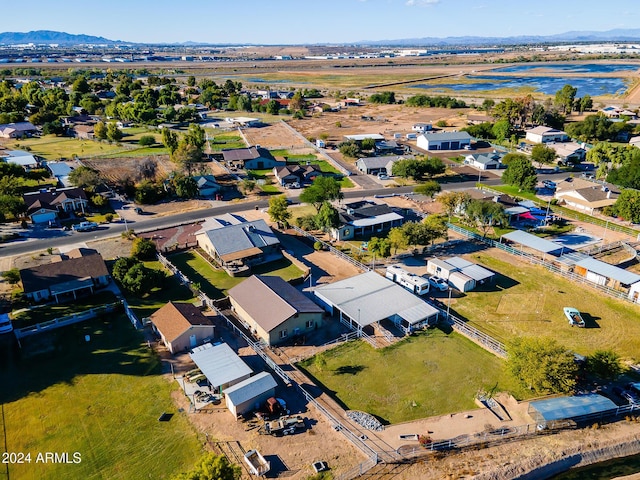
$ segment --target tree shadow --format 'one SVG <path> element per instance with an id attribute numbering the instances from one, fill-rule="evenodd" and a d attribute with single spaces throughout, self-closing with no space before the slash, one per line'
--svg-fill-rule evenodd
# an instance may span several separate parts
<path id="1" fill-rule="evenodd" d="M 366 367 L 362 365 L 343 365 L 345 366 L 341 366 L 334 370 L 334 374 L 339 375 L 355 375 L 363 371 Z"/>

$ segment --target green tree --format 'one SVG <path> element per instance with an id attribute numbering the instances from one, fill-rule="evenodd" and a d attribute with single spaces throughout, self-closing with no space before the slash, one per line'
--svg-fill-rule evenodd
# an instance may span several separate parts
<path id="1" fill-rule="evenodd" d="M 158 201 L 163 197 L 163 193 L 157 184 L 149 180 L 145 180 L 137 186 L 135 193 L 135 199 L 137 203 L 144 204 L 152 204 Z"/>
<path id="2" fill-rule="evenodd" d="M 112 275 L 115 280 L 121 283 L 123 279 L 129 270 L 132 266 L 140 262 L 136 259 L 131 257 L 119 257 L 114 264 L 112 270 Z"/>
<path id="3" fill-rule="evenodd" d="M 565 84 L 561 89 L 557 91 L 555 95 L 554 104 L 560 108 L 564 114 L 571 113 L 577 91 L 577 88 L 573 87 L 569 84 Z"/>
<path id="4" fill-rule="evenodd" d="M 171 480 L 237 480 L 241 479 L 242 471 L 240 467 L 229 462 L 226 457 L 222 455 L 218 456 L 213 453 L 207 453 L 197 462 L 195 467 L 190 471 L 173 476 Z"/>
<path id="5" fill-rule="evenodd" d="M 385 258 L 389 256 L 391 252 L 391 245 L 388 239 L 386 238 L 372 237 L 368 243 L 368 249 L 372 254 Z"/>
<path id="6" fill-rule="evenodd" d="M 104 122 L 100 121 L 94 125 L 94 134 L 95 138 L 97 138 L 101 140 L 103 140 L 107 139 L 107 128 Z"/>
<path id="7" fill-rule="evenodd" d="M 356 142 L 351 140 L 352 141 L 343 142 L 338 145 L 339 151 L 345 156 L 352 158 L 356 158 L 360 155 L 362 150 L 360 145 Z"/>
<path id="8" fill-rule="evenodd" d="M 369 101 L 373 103 L 384 104 L 392 104 L 396 103 L 395 97 L 395 93 L 391 91 L 386 91 L 384 92 L 376 93 L 370 96 Z"/>
<path id="9" fill-rule="evenodd" d="M 292 215 L 291 211 L 289 211 L 288 206 L 287 198 L 283 194 L 278 196 L 274 196 L 269 199 L 269 204 L 268 213 L 271 221 L 276 222 L 279 228 L 284 228 L 288 227 L 290 219 Z"/>
<path id="10" fill-rule="evenodd" d="M 195 198 L 198 194 L 199 190 L 196 182 L 193 177 L 187 176 L 181 174 L 177 174 L 173 176 L 171 182 L 174 190 L 177 197 L 186 199 Z"/>
<path id="11" fill-rule="evenodd" d="M 138 237 L 133 240 L 131 251 L 131 256 L 139 260 L 150 260 L 155 259 L 156 255 L 156 244 L 152 240 L 142 237 Z"/>
<path id="12" fill-rule="evenodd" d="M 8 195 L 0 193 L 0 222 L 6 221 L 7 216 L 11 215 L 15 218 L 19 217 L 26 212 L 26 206 L 22 197 L 15 195 Z"/>
<path id="13" fill-rule="evenodd" d="M 404 230 L 400 227 L 396 227 L 391 229 L 389 233 L 387 238 L 391 246 L 394 250 L 394 254 L 396 254 L 398 250 L 402 250 L 407 248 L 409 244 L 409 240 Z"/>
<path id="14" fill-rule="evenodd" d="M 541 164 L 551 164 L 555 162 L 556 156 L 556 152 L 551 148 L 543 144 L 537 144 L 532 148 L 531 157 L 532 161 Z"/>
<path id="15" fill-rule="evenodd" d="M 195 147 L 200 150 L 202 150 L 206 142 L 206 134 L 203 128 L 196 124 L 191 123 L 187 131 L 184 135 L 183 140 L 186 144 L 191 145 Z"/>
<path id="16" fill-rule="evenodd" d="M 591 110 L 593 107 L 593 101 L 590 95 L 586 94 L 580 99 L 579 108 L 579 110 L 582 114 L 582 112 Z"/>
<path id="17" fill-rule="evenodd" d="M 495 139 L 499 142 L 501 142 L 508 138 L 511 132 L 512 127 L 508 120 L 500 120 L 494 123 L 492 129 L 492 133 Z"/>
<path id="18" fill-rule="evenodd" d="M 192 87 L 194 87 L 196 84 L 196 80 L 194 76 L 189 76 L 187 79 L 187 83 L 186 81 L 187 86 Z"/>
<path id="19" fill-rule="evenodd" d="M 437 201 L 443 205 L 446 214 L 450 217 L 464 210 L 472 198 L 470 196 L 467 192 L 460 192 L 448 191 L 441 194 L 437 197 Z"/>
<path id="20" fill-rule="evenodd" d="M 315 217 L 315 221 L 316 227 L 324 231 L 328 231 L 332 228 L 338 227 L 340 223 L 339 214 L 335 207 L 332 206 L 328 201 L 324 201 L 319 209 L 317 214 Z"/>
<path id="21" fill-rule="evenodd" d="M 361 144 L 362 150 L 370 151 L 374 149 L 375 147 L 375 140 L 371 138 L 366 138 L 362 140 Z"/>
<path id="22" fill-rule="evenodd" d="M 495 101 L 492 99 L 484 99 L 483 103 L 481 105 L 480 109 L 486 112 L 490 112 L 491 110 L 495 105 Z"/>
<path id="23" fill-rule="evenodd" d="M 154 288 L 160 285 L 160 283 L 162 272 L 157 270 L 151 269 L 147 267 L 141 262 L 137 262 L 130 268 L 122 279 L 121 284 L 127 290 L 136 295 L 141 296 L 149 292 Z"/>
<path id="24" fill-rule="evenodd" d="M 137 143 L 141 146 L 151 146 L 155 144 L 156 143 L 155 138 L 153 135 L 142 135 Z"/>
<path id="25" fill-rule="evenodd" d="M 180 167 L 182 171 L 187 173 L 190 177 L 193 166 L 193 164 L 199 162 L 202 158 L 202 150 L 201 150 L 195 146 L 184 141 L 181 141 L 176 149 L 170 157 L 173 162 Z"/>
<path id="26" fill-rule="evenodd" d="M 247 195 L 251 193 L 255 190 L 257 185 L 255 180 L 252 179 L 247 177 L 248 178 L 245 178 L 241 181 L 239 186 L 244 195 Z"/>
<path id="27" fill-rule="evenodd" d="M 121 140 L 123 136 L 122 132 L 117 126 L 114 122 L 110 122 L 107 126 L 107 138 L 112 141 L 117 142 Z"/>
<path id="28" fill-rule="evenodd" d="M 12 269 L 2 272 L 1 277 L 10 284 L 13 285 L 17 284 L 21 279 L 19 271 L 17 268 L 12 268 Z"/>
<path id="29" fill-rule="evenodd" d="M 85 77 L 79 77 L 73 82 L 72 87 L 72 91 L 81 94 L 85 94 L 90 92 L 91 88 Z"/>
<path id="30" fill-rule="evenodd" d="M 618 354 L 611 350 L 598 350 L 586 357 L 586 368 L 587 372 L 604 380 L 611 381 L 616 380 L 618 376 L 622 374 L 624 369 Z"/>
<path id="31" fill-rule="evenodd" d="M 297 91 L 298 92 L 295 92 L 289 103 L 289 108 L 291 111 L 295 111 L 302 110 L 306 107 L 306 102 L 301 92 Z"/>
<path id="32" fill-rule="evenodd" d="M 441 185 L 437 181 L 431 180 L 426 182 L 415 187 L 413 191 L 415 193 L 427 196 L 433 198 L 435 194 L 441 192 Z"/>
<path id="33" fill-rule="evenodd" d="M 315 207 L 318 213 L 323 203 L 329 201 L 339 200 L 343 198 L 340 183 L 335 178 L 326 176 L 319 176 L 314 179 L 313 183 L 302 192 L 299 197 L 301 202 L 311 204 Z"/>
<path id="34" fill-rule="evenodd" d="M 162 128 L 162 142 L 165 147 L 169 150 L 170 154 L 173 154 L 177 148 L 179 143 L 177 134 L 168 128 Z"/>
<path id="35" fill-rule="evenodd" d="M 266 113 L 273 115 L 278 115 L 280 109 L 280 105 L 276 100 L 272 99 L 267 103 L 265 107 Z"/>
<path id="36" fill-rule="evenodd" d="M 616 201 L 613 207 L 613 209 L 616 215 L 626 220 L 636 223 L 640 223 L 640 190 L 623 189 Z"/>
<path id="37" fill-rule="evenodd" d="M 508 347 L 508 356 L 506 366 L 513 378 L 527 388 L 538 394 L 561 393 L 565 394 L 573 392 L 576 384 L 576 379 L 578 372 L 578 367 L 575 361 L 574 354 L 552 339 L 536 337 L 537 338 L 516 338 Z"/>
<path id="38" fill-rule="evenodd" d="M 500 204 L 496 202 L 484 200 L 478 200 L 472 199 L 465 208 L 465 217 L 482 231 L 484 237 L 493 225 L 503 225 L 508 220 L 504 212 L 504 207 Z"/>
<path id="39" fill-rule="evenodd" d="M 536 171 L 529 159 L 523 156 L 519 156 L 510 161 L 506 170 L 502 176 L 503 183 L 519 187 L 519 191 L 535 191 L 535 186 L 537 182 L 537 178 Z"/>
<path id="40" fill-rule="evenodd" d="M 427 232 L 427 237 L 432 245 L 438 238 L 447 238 L 448 229 L 447 224 L 447 219 L 442 215 L 429 215 L 423 222 L 424 227 Z"/>
<path id="41" fill-rule="evenodd" d="M 93 191 L 100 185 L 104 183 L 104 180 L 101 176 L 99 171 L 85 166 L 81 166 L 72 170 L 69 174 L 69 182 L 74 186 Z"/>

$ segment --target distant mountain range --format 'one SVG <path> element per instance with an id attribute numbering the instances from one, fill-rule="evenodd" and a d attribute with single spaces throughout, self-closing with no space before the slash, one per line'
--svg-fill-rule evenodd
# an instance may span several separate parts
<path id="1" fill-rule="evenodd" d="M 478 46 L 559 43 L 618 42 L 640 42 L 640 29 L 616 29 L 602 32 L 596 31 L 572 31 L 560 34 L 541 36 L 530 35 L 526 36 L 494 37 L 466 36 L 439 38 L 441 37 L 430 37 L 388 40 L 368 40 L 357 42 L 347 42 L 352 45 L 412 47 L 427 46 Z M 117 40 L 112 40 L 102 37 L 45 30 L 26 32 L 6 32 L 0 33 L 0 44 L 9 45 L 34 43 L 35 44 L 57 44 L 67 46 L 85 44 L 113 44 L 134 43 Z M 196 42 L 186 41 L 179 45 L 207 45 L 207 42 Z M 326 44 L 338 45 L 331 41 Z"/>
<path id="2" fill-rule="evenodd" d="M 36 44 L 56 44 L 68 46 L 71 45 L 90 44 L 94 45 L 99 44 L 113 44 L 126 43 L 118 40 L 114 41 L 103 37 L 79 34 L 70 34 L 65 32 L 61 32 L 45 30 L 37 30 L 39 31 L 21 32 L 6 32 L 0 33 L 0 44 L 10 45 L 35 43 Z"/>
<path id="3" fill-rule="evenodd" d="M 524 44 L 603 42 L 640 42 L 640 29 L 615 29 L 603 32 L 595 31 L 572 31 L 554 35 L 538 36 L 485 37 L 473 36 L 447 37 L 443 38 L 431 37 L 389 40 L 362 41 L 357 44 L 376 46 L 462 46 L 515 45 Z"/>

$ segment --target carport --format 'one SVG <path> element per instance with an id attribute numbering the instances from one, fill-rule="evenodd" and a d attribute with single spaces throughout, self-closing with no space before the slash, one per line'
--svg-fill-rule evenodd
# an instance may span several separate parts
<path id="1" fill-rule="evenodd" d="M 207 379 L 209 383 L 218 393 L 222 393 L 225 389 L 242 381 L 248 378 L 253 372 L 245 362 L 225 343 L 214 345 L 207 343 L 204 345 L 194 348 L 190 354 L 191 358 Z"/>
<path id="2" fill-rule="evenodd" d="M 613 401 L 599 394 L 588 394 L 584 395 L 557 397 L 538 401 L 530 402 L 528 412 L 532 419 L 539 425 L 545 427 L 550 423 L 563 420 L 579 419 L 582 417 L 600 418 L 611 412 L 616 411 L 617 407 Z"/>
<path id="3" fill-rule="evenodd" d="M 341 322 L 357 332 L 360 337 L 364 328 L 386 319 L 390 320 L 406 334 L 426 325 L 436 324 L 439 311 L 420 298 L 393 282 L 374 272 L 367 272 L 341 281 L 318 287 L 314 290 L 314 294 L 324 309 L 331 313 L 338 313 Z"/>
<path id="4" fill-rule="evenodd" d="M 521 248 L 525 247 L 543 254 L 543 258 L 547 254 L 555 256 L 559 256 L 563 254 L 565 250 L 564 246 L 551 241 L 546 240 L 521 230 L 517 230 L 501 236 L 501 241 L 505 239 L 510 242 L 520 244 Z"/>

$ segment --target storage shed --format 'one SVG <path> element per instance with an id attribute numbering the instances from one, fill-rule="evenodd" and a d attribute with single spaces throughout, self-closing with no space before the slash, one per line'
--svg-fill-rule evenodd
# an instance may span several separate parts
<path id="1" fill-rule="evenodd" d="M 451 274 L 459 270 L 459 268 L 453 265 L 442 259 L 434 258 L 427 261 L 427 271 L 429 275 L 436 275 L 446 280 L 448 280 Z"/>
<path id="2" fill-rule="evenodd" d="M 556 397 L 548 399 L 530 402 L 528 410 L 528 413 L 537 424 L 544 427 L 548 426 L 547 424 L 557 421 L 566 420 L 592 415 L 596 417 L 599 415 L 604 417 L 606 413 L 615 411 L 617 407 L 610 399 L 598 394 L 587 394 L 585 395 Z"/>
<path id="3" fill-rule="evenodd" d="M 236 418 L 239 416 L 256 409 L 270 397 L 274 396 L 277 383 L 271 374 L 267 372 L 262 372 L 228 388 L 225 393 L 225 400 L 227 407 Z"/>
<path id="4" fill-rule="evenodd" d="M 455 271 L 450 275 L 448 279 L 448 283 L 453 287 L 462 292 L 472 291 L 476 286 L 476 281 L 460 271 Z"/>

